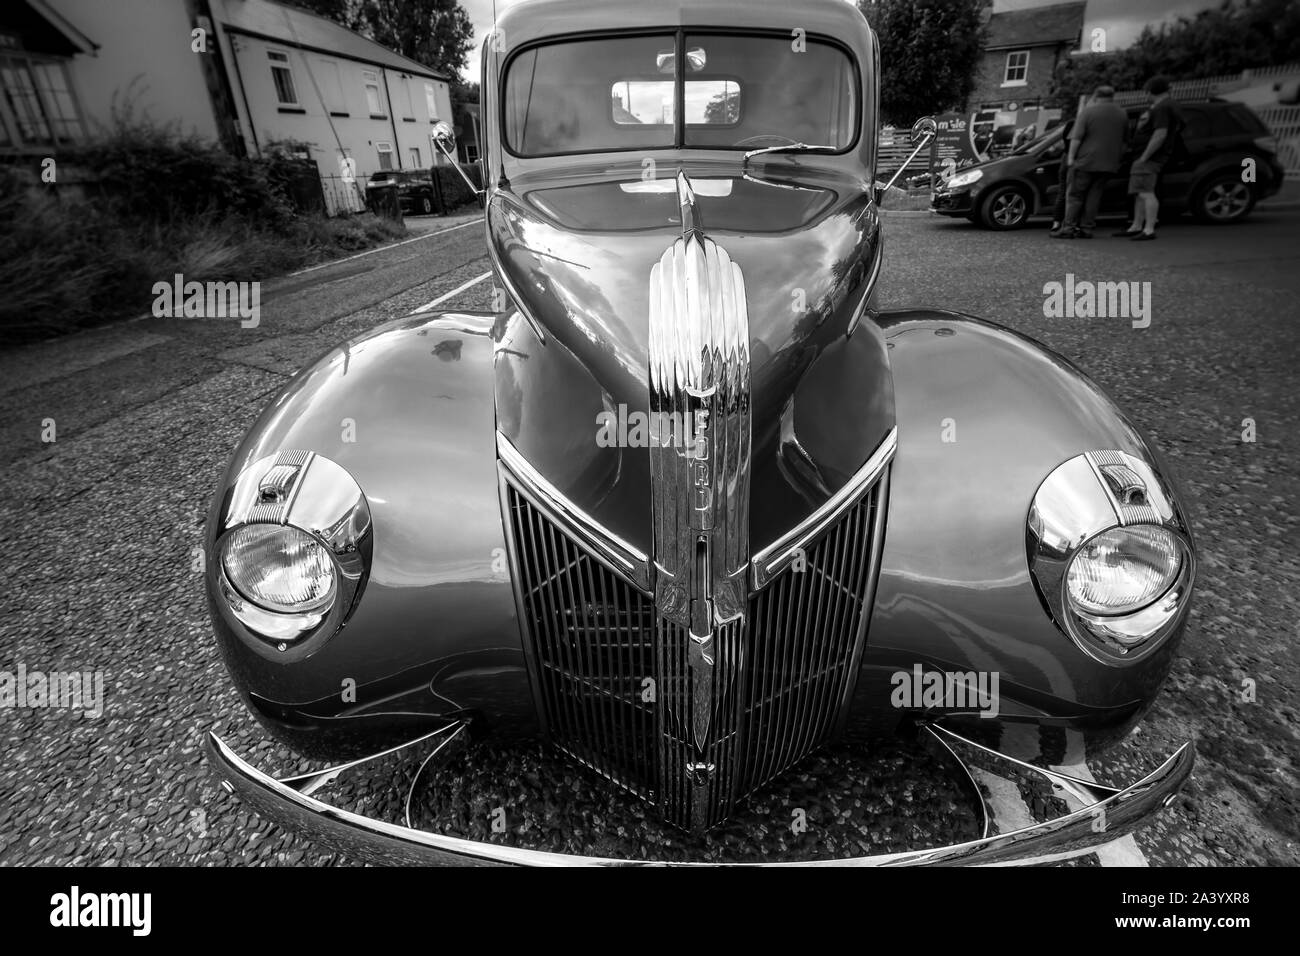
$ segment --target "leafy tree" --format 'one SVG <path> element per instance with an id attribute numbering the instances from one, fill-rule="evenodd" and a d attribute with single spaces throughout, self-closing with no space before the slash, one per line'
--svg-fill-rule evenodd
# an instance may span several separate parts
<path id="1" fill-rule="evenodd" d="M 1105 82 L 1121 90 L 1139 88 L 1151 75 L 1162 74 L 1174 80 L 1234 74 L 1244 69 L 1300 62 L 1300 5 L 1293 0 L 1227 0 L 1220 7 L 1156 27 L 1147 26 L 1130 47 L 1117 51 L 1072 57 L 1058 67 L 1053 83 L 1053 96 L 1058 103 L 1075 102 L 1080 94 L 1090 93 L 1094 87 Z"/>
<path id="2" fill-rule="evenodd" d="M 422 64 L 452 77 L 457 77 L 466 65 L 473 34 L 473 26 L 466 12 L 457 0 L 361 0 L 360 11 L 372 39 Z"/>
<path id="3" fill-rule="evenodd" d="M 465 10 L 457 0 L 293 0 L 293 4 L 330 19 L 451 78 L 455 84 L 466 64 L 473 37 L 473 26 Z"/>
<path id="4" fill-rule="evenodd" d="M 975 87 L 975 73 L 986 28 L 982 16 L 986 0 L 860 0 L 859 6 L 878 35 L 881 49 L 881 108 L 883 121 L 909 127 L 917 117 L 962 106 Z"/>
<path id="5" fill-rule="evenodd" d="M 725 91 L 713 96 L 705 106 L 705 112 L 704 121 L 709 124 L 715 124 L 728 125 L 737 122 L 739 118 L 739 99 L 737 93 Z"/>

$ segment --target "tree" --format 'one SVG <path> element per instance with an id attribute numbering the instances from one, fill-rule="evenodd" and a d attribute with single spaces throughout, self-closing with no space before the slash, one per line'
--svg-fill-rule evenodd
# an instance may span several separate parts
<path id="1" fill-rule="evenodd" d="M 704 122 L 710 124 L 730 125 L 736 123 L 739 119 L 739 104 L 738 91 L 727 89 L 722 93 L 716 94 L 706 103 Z"/>
<path id="2" fill-rule="evenodd" d="M 466 63 L 473 36 L 473 26 L 465 10 L 457 0 L 293 0 L 295 5 L 330 19 L 423 65 L 449 76 L 455 85 Z"/>
<path id="3" fill-rule="evenodd" d="M 985 30 L 984 11 L 987 0 L 860 0 L 859 6 L 878 35 L 881 49 L 881 109 L 883 121 L 908 127 L 920 116 L 963 106 L 975 87 L 975 74 Z"/>
<path id="4" fill-rule="evenodd" d="M 369 31 L 367 35 L 377 42 L 450 77 L 458 77 L 466 65 L 473 34 L 473 26 L 466 12 L 457 0 L 361 0 L 361 15 Z"/>
<path id="5" fill-rule="evenodd" d="M 1073 102 L 1103 82 L 1121 90 L 1139 88 L 1152 75 L 1163 74 L 1174 80 L 1235 74 L 1244 69 L 1300 62 L 1300 5 L 1291 0 L 1228 0 L 1218 8 L 1155 27 L 1147 26 L 1131 46 L 1119 51 L 1072 57 L 1059 67 L 1053 81 L 1053 96 L 1058 103 Z"/>

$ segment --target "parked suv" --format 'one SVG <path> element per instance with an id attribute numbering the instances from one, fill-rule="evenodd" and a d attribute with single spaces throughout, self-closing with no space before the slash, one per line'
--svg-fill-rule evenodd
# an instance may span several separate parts
<path id="1" fill-rule="evenodd" d="M 1258 201 L 1280 190 L 1285 172 L 1278 160 L 1276 139 L 1249 107 L 1239 103 L 1208 101 L 1176 104 L 1186 123 L 1182 136 L 1186 149 L 1166 166 L 1158 187 L 1162 218 L 1189 210 L 1197 219 L 1213 224 L 1243 220 Z M 1057 199 L 1059 166 L 1065 154 L 1064 127 L 1058 127 L 1001 158 L 963 169 L 934 192 L 930 210 L 945 216 L 964 216 L 994 230 L 1006 230 L 1024 226 L 1031 215 L 1050 213 Z M 1108 183 L 1101 201 L 1101 215 L 1126 215 L 1128 207 L 1127 177 L 1137 149 L 1129 148 L 1119 171 Z M 1255 159 L 1255 183 L 1243 182 L 1243 160 Z M 1130 135 L 1146 107 L 1128 107 Z"/>
<path id="2" fill-rule="evenodd" d="M 376 186 L 391 183 L 397 183 L 399 200 L 403 214 L 431 214 L 442 209 L 441 199 L 436 189 L 430 169 L 416 169 L 412 170 L 391 170 L 376 172 L 370 177 L 370 184 Z"/>

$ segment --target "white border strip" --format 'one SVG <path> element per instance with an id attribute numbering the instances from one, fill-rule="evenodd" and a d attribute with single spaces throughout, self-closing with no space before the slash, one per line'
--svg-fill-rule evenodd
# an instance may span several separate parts
<path id="1" fill-rule="evenodd" d="M 427 233 L 394 243 L 368 250 L 346 257 L 319 264 L 288 274 L 285 278 L 290 278 L 310 273 L 314 271 L 347 262 L 390 249 L 396 248 L 411 243 L 452 232 L 485 221 L 480 217 L 439 231 Z"/>
<path id="2" fill-rule="evenodd" d="M 446 301 L 456 296 L 490 277 L 492 272 L 488 271 L 466 282 L 433 300 L 413 310 L 414 313 L 422 313 L 430 311 Z"/>

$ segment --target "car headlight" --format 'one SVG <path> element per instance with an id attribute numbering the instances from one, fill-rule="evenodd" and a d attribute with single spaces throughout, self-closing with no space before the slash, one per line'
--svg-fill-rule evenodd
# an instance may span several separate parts
<path id="1" fill-rule="evenodd" d="M 950 178 L 946 185 L 951 189 L 956 188 L 960 188 L 971 185 L 980 180 L 983 175 L 983 171 L 979 169 L 974 169 L 964 172 L 958 173 Z"/>
<path id="2" fill-rule="evenodd" d="M 1095 537 L 1084 544 L 1071 560 L 1067 574 L 1068 597 L 1078 609 L 1092 614 L 1111 615 L 1131 613 L 1153 602 L 1170 587 L 1179 569 L 1181 557 L 1177 539 L 1168 529 L 1151 526 L 1140 526 L 1129 528 L 1116 528 Z"/>
<path id="3" fill-rule="evenodd" d="M 328 605 L 335 594 L 335 576 L 333 564 L 325 547 L 316 539 L 298 528 L 262 524 L 241 527 L 223 539 L 221 558 L 223 569 L 232 585 L 239 593 L 265 610 L 283 613 L 316 611 Z"/>
<path id="4" fill-rule="evenodd" d="M 212 544 L 214 558 L 209 579 L 215 609 L 259 652 L 285 661 L 312 653 L 317 645 L 338 633 L 355 610 L 368 580 L 373 549 L 369 503 L 354 478 L 338 464 L 309 451 L 288 450 L 260 459 L 244 469 L 224 493 Z"/>
<path id="5" fill-rule="evenodd" d="M 1105 664 L 1127 664 L 1145 657 L 1173 633 L 1188 609 L 1195 570 L 1195 557 L 1191 537 L 1170 486 L 1147 461 L 1120 451 L 1097 451 L 1074 457 L 1057 467 L 1036 491 L 1026 522 L 1030 572 L 1046 610 L 1058 626 L 1086 653 Z"/>

